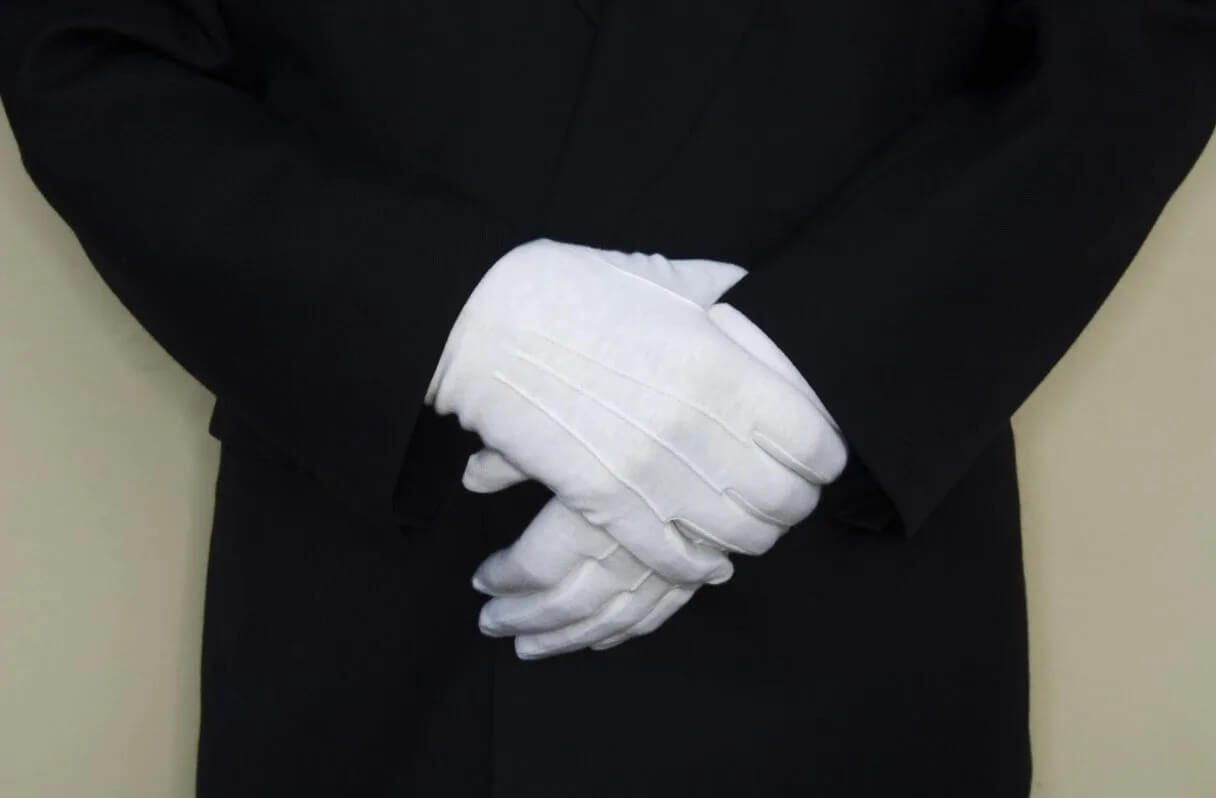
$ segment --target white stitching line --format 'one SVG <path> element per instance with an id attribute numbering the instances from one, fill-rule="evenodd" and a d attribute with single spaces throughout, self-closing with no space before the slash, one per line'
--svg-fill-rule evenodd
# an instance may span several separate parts
<path id="1" fill-rule="evenodd" d="M 573 382 L 546 364 L 527 353 L 511 348 L 512 354 L 546 372 L 584 396 L 589 398 L 653 440 L 674 456 L 716 492 L 733 500 L 745 511 L 762 521 L 786 528 L 793 526 L 791 522 L 772 516 L 745 500 L 737 490 L 731 487 L 720 485 L 658 435 L 630 418 L 609 402 Z M 492 374 L 499 380 L 513 388 L 565 429 L 599 460 L 601 464 L 621 482 L 635 491 L 658 518 L 668 523 L 674 519 L 667 519 L 640 489 L 630 483 L 614 470 L 600 454 L 568 425 L 560 421 L 555 414 L 508 379 L 500 372 L 496 371 Z M 714 536 L 704 533 L 698 525 L 693 525 L 702 536 L 722 547 L 744 553 L 750 553 L 745 549 L 735 546 L 730 546 Z"/>
<path id="2" fill-rule="evenodd" d="M 670 523 L 673 525 L 677 523 L 682 526 L 686 526 L 692 530 L 695 535 L 699 536 L 725 550 L 740 554 L 750 555 L 754 556 L 760 553 L 747 550 L 735 544 L 728 543 L 705 531 L 702 527 L 687 519 L 682 517 L 675 517 Z"/>
<path id="3" fill-rule="evenodd" d="M 650 290 L 657 290 L 669 297 L 691 306 L 702 312 L 706 310 L 701 305 L 689 298 L 667 287 L 621 267 L 604 258 L 598 251 L 591 251 L 590 256 L 617 272 L 642 283 Z M 651 257 L 653 256 L 642 253 L 643 257 Z M 629 257 L 631 253 L 623 253 Z"/>
<path id="4" fill-rule="evenodd" d="M 568 432 L 576 440 L 612 474 L 618 481 L 636 494 L 646 505 L 665 528 L 671 528 L 671 521 L 664 518 L 650 498 L 639 488 L 619 475 L 603 458 L 597 449 L 576 433 L 573 429 L 542 403 L 500 372 L 494 371 L 492 376 L 515 391 L 527 401 Z M 682 555 L 682 559 L 688 559 L 694 561 Z M 693 544 L 685 538 L 689 545 Z M 673 528 L 674 534 L 679 535 Z"/>
<path id="5" fill-rule="evenodd" d="M 571 381 L 533 356 L 511 346 L 512 354 L 540 368 L 580 393 L 587 396 L 648 436 L 674 455 L 715 491 L 722 495 L 732 491 L 735 500 L 758 519 L 790 528 L 798 521 L 791 521 L 770 515 L 742 498 L 742 494 L 733 488 L 717 484 L 702 471 L 656 434 L 633 421 L 620 410 L 601 398 Z M 541 331 L 529 329 L 535 335 L 600 367 L 693 409 L 712 420 L 737 441 L 748 446 L 758 446 L 754 435 L 760 435 L 774 448 L 778 450 L 792 463 L 804 470 L 817 483 L 826 484 L 831 481 L 818 470 L 800 461 L 766 435 L 756 430 L 750 438 L 743 437 L 724 421 L 709 410 L 599 361 L 580 351 L 550 337 Z"/>
<path id="6" fill-rule="evenodd" d="M 500 372 L 494 371 L 491 376 L 506 385 L 564 429 L 609 471 L 618 481 L 636 494 L 646 505 L 665 528 L 671 528 L 675 535 L 681 534 L 671 526 L 673 520 L 664 518 L 650 499 L 642 490 L 617 474 L 594 447 L 576 433 L 573 429 L 542 403 Z M 713 540 L 712 536 L 705 539 Z M 681 585 L 685 582 L 676 582 Z M 692 541 L 687 542 L 693 546 Z"/>
<path id="7" fill-rule="evenodd" d="M 734 429 L 725 421 L 707 408 L 649 383 L 633 375 L 602 362 L 579 350 L 553 338 L 541 331 L 533 329 L 527 329 L 523 331 L 532 333 L 555 346 L 578 356 L 600 367 L 652 391 L 669 398 L 692 409 L 708 418 L 720 426 L 732 437 L 741 443 L 748 445 L 752 443 L 748 438 Z M 514 350 L 519 355 L 519 349 Z"/>
<path id="8" fill-rule="evenodd" d="M 799 469 L 809 474 L 812 481 L 825 485 L 832 481 L 817 469 L 797 459 L 769 436 L 758 430 L 752 432 L 752 440 L 763 450 L 765 449 L 756 440 L 757 437 L 763 438 L 765 442 L 789 461 L 781 464 L 800 473 Z M 771 457 L 772 453 L 765 450 Z M 780 458 L 776 458 L 780 463 Z"/>
<path id="9" fill-rule="evenodd" d="M 776 517 L 765 512 L 748 501 L 743 496 L 739 491 L 732 487 L 728 487 L 724 489 L 724 494 L 739 504 L 741 508 L 760 519 L 779 527 L 786 528 L 792 527 L 798 521 L 793 521 Z"/>
<path id="10" fill-rule="evenodd" d="M 673 455 L 716 492 L 721 493 L 723 488 L 660 436 L 627 416 L 623 410 L 573 382 L 552 368 L 527 353 L 512 348 L 513 354 L 539 368 L 570 387 L 580 394 L 589 398 L 647 436 Z"/>

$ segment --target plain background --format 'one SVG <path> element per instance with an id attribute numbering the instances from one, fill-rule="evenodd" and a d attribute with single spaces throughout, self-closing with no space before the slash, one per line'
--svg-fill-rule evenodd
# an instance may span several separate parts
<path id="1" fill-rule="evenodd" d="M 150 338 L 112 295 L 22 170 L 6 124 L 0 116 L 0 795 L 10 798 L 184 798 L 192 794 L 203 583 L 218 445 L 204 430 L 213 399 Z M 1216 148 L 1214 143 L 1179 190 L 1130 270 L 1089 328 L 1015 418 L 1022 493 L 1030 623 L 1035 798 L 1211 798 L 1216 795 L 1216 512 L 1216 312 Z"/>

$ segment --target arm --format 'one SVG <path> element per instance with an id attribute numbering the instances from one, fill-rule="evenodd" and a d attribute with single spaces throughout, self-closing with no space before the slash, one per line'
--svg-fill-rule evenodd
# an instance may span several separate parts
<path id="1" fill-rule="evenodd" d="M 43 194 L 70 225 L 106 282 L 165 349 L 264 439 L 367 517 L 382 522 L 410 517 L 409 497 L 426 497 L 399 484 L 412 433 L 421 417 L 424 394 L 453 320 L 482 273 L 503 253 L 527 238 L 447 188 L 388 170 L 276 118 L 260 103 L 211 1 L 13 2 L 0 11 L 0 88 L 27 170 Z M 464 456 L 447 468 L 447 479 L 456 485 Z"/>
<path id="2" fill-rule="evenodd" d="M 1204 0 L 1032 0 L 1005 5 L 1010 58 L 1004 79 L 943 98 L 896 138 L 772 261 L 758 265 L 720 300 L 740 309 L 779 343 L 837 419 L 854 455 L 840 486 L 851 484 L 870 500 L 868 525 L 913 534 L 1079 334 L 1139 249 L 1163 207 L 1209 140 L 1216 117 L 1216 2 Z M 1019 41 L 1027 59 L 1015 64 Z"/>

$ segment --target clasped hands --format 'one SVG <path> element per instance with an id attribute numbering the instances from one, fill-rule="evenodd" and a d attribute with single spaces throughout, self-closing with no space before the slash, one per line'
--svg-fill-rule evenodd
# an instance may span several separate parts
<path id="1" fill-rule="evenodd" d="M 815 393 L 773 342 L 738 310 L 715 300 L 746 273 L 740 266 L 705 260 L 669 260 L 661 256 L 609 251 L 541 239 L 513 248 L 487 271 L 457 316 L 425 398 L 439 414 L 455 413 L 462 426 L 479 434 L 485 448 L 470 457 L 462 482 L 470 491 L 493 492 L 528 479 L 538 480 L 555 493 L 513 545 L 486 558 L 473 577 L 474 588 L 493 597 L 481 611 L 480 626 L 486 635 L 514 636 L 519 657 L 533 659 L 583 648 L 604 649 L 658 628 L 704 584 L 720 584 L 733 576 L 732 553 L 760 555 L 815 508 L 822 487 L 837 477 L 846 463 L 846 446 Z"/>

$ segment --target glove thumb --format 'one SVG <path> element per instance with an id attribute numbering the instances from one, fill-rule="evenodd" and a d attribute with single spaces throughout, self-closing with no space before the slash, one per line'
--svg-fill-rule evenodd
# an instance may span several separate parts
<path id="1" fill-rule="evenodd" d="M 496 449 L 484 448 L 469 456 L 462 477 L 462 484 L 468 490 L 475 493 L 491 493 L 503 490 L 511 486 L 527 480 L 531 478 L 511 463 Z"/>

